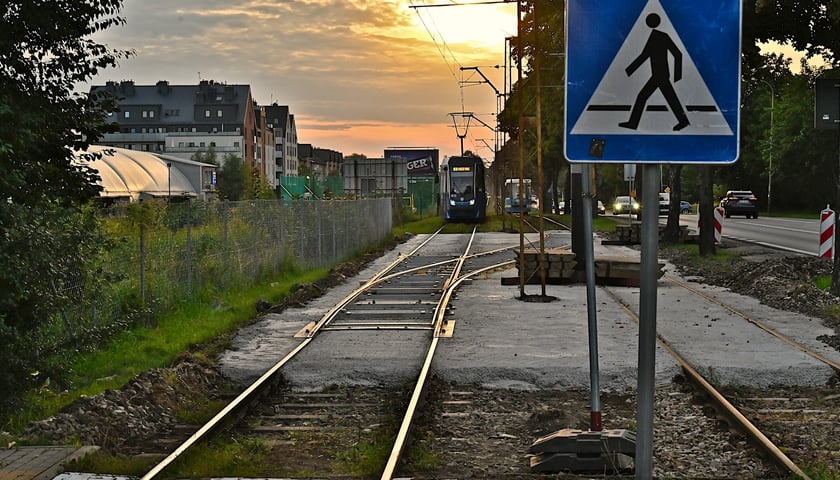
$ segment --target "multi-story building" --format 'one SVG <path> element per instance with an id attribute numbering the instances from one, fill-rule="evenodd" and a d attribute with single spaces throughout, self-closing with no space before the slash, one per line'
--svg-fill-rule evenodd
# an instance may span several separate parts
<path id="1" fill-rule="evenodd" d="M 275 142 L 274 149 L 274 178 L 277 183 L 282 176 L 297 176 L 299 163 L 298 152 L 298 140 L 294 115 L 290 114 L 288 106 L 281 106 L 275 103 L 264 107 L 267 127 L 273 129 Z"/>
<path id="2" fill-rule="evenodd" d="M 205 153 L 212 149 L 221 163 L 227 154 L 237 155 L 253 167 L 257 167 L 257 141 L 259 137 L 250 85 L 230 85 L 203 79 L 198 85 L 172 85 L 162 80 L 153 85 L 137 85 L 132 81 L 108 82 L 103 86 L 91 87 L 91 93 L 103 90 L 116 95 L 119 111 L 112 114 L 112 120 L 120 125 L 120 132 L 107 134 L 100 140 L 98 144 L 137 150 L 161 153 L 190 160 L 196 153 Z"/>
<path id="3" fill-rule="evenodd" d="M 275 131 L 271 124 L 269 124 L 266 115 L 266 107 L 262 107 L 254 103 L 254 111 L 256 124 L 255 157 L 255 163 L 254 168 L 265 181 L 268 186 L 273 189 L 279 184 L 276 174 L 275 155 Z"/>
<path id="4" fill-rule="evenodd" d="M 299 144 L 299 156 L 301 164 L 306 166 L 313 175 L 322 177 L 331 176 L 342 176 L 343 154 L 333 150 L 315 147 L 310 144 Z"/>

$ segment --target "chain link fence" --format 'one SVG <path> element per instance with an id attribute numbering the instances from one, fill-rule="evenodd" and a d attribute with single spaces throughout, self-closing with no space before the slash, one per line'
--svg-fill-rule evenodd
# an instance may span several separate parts
<path id="1" fill-rule="evenodd" d="M 105 225 L 114 244 L 98 269 L 98 274 L 108 277 L 95 290 L 86 286 L 83 278 L 63 293 L 78 297 L 74 311 L 59 312 L 64 320 L 75 319 L 80 323 L 67 330 L 87 331 L 105 328 L 115 323 L 135 323 L 136 319 L 126 318 L 140 311 L 155 312 L 193 298 L 214 300 L 220 292 L 248 287 L 281 275 L 309 269 L 329 268 L 377 244 L 390 235 L 399 207 L 392 198 L 350 200 L 308 201 L 259 200 L 238 202 L 192 202 L 165 204 L 157 202 L 117 207 L 106 213 Z"/>

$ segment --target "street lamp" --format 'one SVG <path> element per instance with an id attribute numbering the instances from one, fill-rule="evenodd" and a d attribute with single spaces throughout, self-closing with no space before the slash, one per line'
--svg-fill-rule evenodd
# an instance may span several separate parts
<path id="1" fill-rule="evenodd" d="M 774 102 L 775 92 L 772 84 L 765 80 L 760 80 L 763 82 L 770 88 L 771 96 L 770 134 L 769 160 L 768 173 L 767 207 L 767 212 L 770 213 L 771 205 L 772 170 L 774 134 L 773 126 L 774 120 Z"/>

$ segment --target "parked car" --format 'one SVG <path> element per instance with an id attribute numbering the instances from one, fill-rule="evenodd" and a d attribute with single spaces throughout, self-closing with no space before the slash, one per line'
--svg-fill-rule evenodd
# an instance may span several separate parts
<path id="1" fill-rule="evenodd" d="M 758 218 L 757 199 L 751 190 L 729 190 L 720 202 L 720 206 L 724 209 L 725 218 L 729 218 L 733 215 L 744 215 L 748 218 Z"/>
<path id="2" fill-rule="evenodd" d="M 683 200 L 681 201 L 680 202 L 680 213 L 683 214 L 688 214 L 692 213 L 693 209 L 692 204 L 687 201 Z"/>
<path id="3" fill-rule="evenodd" d="M 634 213 L 638 215 L 640 210 L 640 206 L 638 202 L 633 198 L 629 196 L 617 196 L 613 204 L 613 209 L 612 211 L 613 215 L 625 214 Z"/>
<path id="4" fill-rule="evenodd" d="M 597 204 L 597 214 L 598 214 L 602 215 L 606 213 L 606 209 L 602 201 L 598 199 Z"/>

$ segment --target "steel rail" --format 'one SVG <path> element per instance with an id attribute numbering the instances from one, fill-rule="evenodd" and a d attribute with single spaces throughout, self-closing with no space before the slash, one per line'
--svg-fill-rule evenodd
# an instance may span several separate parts
<path id="1" fill-rule="evenodd" d="M 840 373 L 840 364 L 814 351 L 808 347 L 766 325 L 762 321 L 757 320 L 729 305 L 699 290 L 694 288 L 682 281 L 670 276 L 666 276 L 667 280 L 707 300 L 720 306 L 771 335 L 803 352 L 819 361 L 824 363 L 830 367 L 836 372 Z"/>
<path id="2" fill-rule="evenodd" d="M 426 355 L 417 381 L 390 454 L 381 477 L 382 480 L 391 480 L 395 473 L 398 462 L 404 448 L 418 405 L 423 394 L 439 339 L 438 335 L 433 335 L 429 348 Z M 459 258 L 453 271 L 445 285 L 444 292 L 448 292 L 458 275 L 476 235 L 477 225 L 473 231 L 464 253 Z M 445 302 L 448 302 L 451 295 L 443 294 L 436 307 L 436 317 L 439 311 L 445 310 Z"/>
<path id="3" fill-rule="evenodd" d="M 311 342 L 312 338 L 306 338 L 296 347 L 266 372 L 220 411 L 209 421 L 166 457 L 140 478 L 143 480 L 150 480 L 154 478 L 206 435 L 216 429 L 224 423 L 228 416 L 239 410 L 247 403 L 251 401 L 269 385 L 281 368 Z"/>
<path id="4" fill-rule="evenodd" d="M 229 403 L 210 420 L 166 457 L 139 479 L 142 480 L 151 480 L 155 478 L 193 446 L 206 436 L 222 426 L 236 413 L 245 408 L 270 386 L 281 369 L 311 342 L 319 331 L 345 307 L 362 293 L 383 282 L 396 277 L 421 270 L 460 261 L 463 265 L 463 258 L 457 259 L 452 259 L 409 269 L 405 271 L 387 275 L 398 265 L 414 255 L 431 241 L 445 228 L 441 227 L 406 255 L 400 254 L 397 259 L 382 269 L 362 285 L 329 310 L 313 329 L 312 328 L 299 344 L 284 357 L 270 368 L 254 382 Z M 467 258 L 483 256 L 515 248 L 511 246 L 471 255 Z M 368 329 L 373 327 L 364 327 L 358 326 L 354 329 Z M 421 329 L 430 330 L 431 323 Z M 475 233 L 475 228 L 470 241 L 471 246 Z M 412 326 L 408 329 L 415 329 L 419 327 Z"/>
<path id="5" fill-rule="evenodd" d="M 140 480 L 150 480 L 155 478 L 167 467 L 173 463 L 185 452 L 208 434 L 214 431 L 226 422 L 228 418 L 251 402 L 271 384 L 277 375 L 280 369 L 308 345 L 322 325 L 318 325 L 291 351 L 282 359 L 276 363 L 254 382 L 229 403 L 210 420 L 171 453 L 140 478 Z M 380 271 L 358 289 L 340 303 L 341 308 L 333 307 L 325 317 L 330 315 L 334 316 L 340 309 L 358 296 L 358 292 L 375 284 L 387 273 L 421 249 L 440 233 L 445 227 L 441 227 L 419 245 L 406 255 L 401 255 L 395 260 Z"/>
<path id="6" fill-rule="evenodd" d="M 393 262 L 380 271 L 363 284 L 357 288 L 329 310 L 313 327 L 307 334 L 307 338 L 313 337 L 339 313 L 343 309 L 363 293 L 378 284 L 393 276 L 385 276 L 398 265 L 415 254 L 426 245 L 442 231 L 445 225 L 431 235 L 419 245 L 406 255 L 401 255 Z"/>
<path id="7" fill-rule="evenodd" d="M 685 373 L 694 384 L 713 399 L 721 411 L 725 414 L 749 436 L 776 464 L 804 480 L 811 480 L 809 476 L 803 471 L 733 405 L 712 385 L 666 342 L 662 336 L 656 334 L 657 343 L 665 350 L 678 362 Z M 611 298 L 623 308 L 634 321 L 639 322 L 639 317 L 617 294 L 608 288 L 602 287 Z"/>

